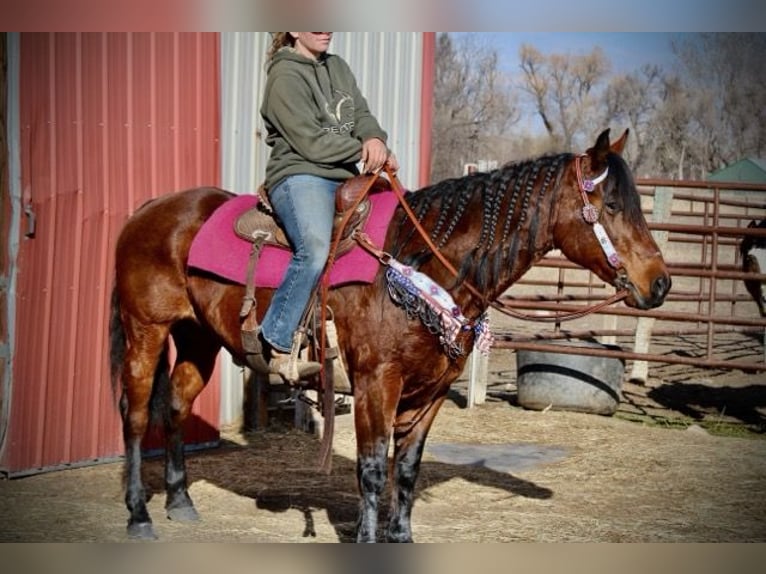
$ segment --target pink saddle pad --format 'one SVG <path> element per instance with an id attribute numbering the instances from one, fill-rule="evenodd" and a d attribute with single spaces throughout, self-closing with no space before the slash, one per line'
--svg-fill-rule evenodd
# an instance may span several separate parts
<path id="1" fill-rule="evenodd" d="M 240 214 L 257 204 L 259 198 L 254 195 L 241 195 L 231 199 L 218 208 L 195 236 L 189 253 L 188 266 L 208 272 L 237 283 L 245 284 L 248 259 L 252 244 L 240 238 L 234 231 L 234 222 Z M 379 268 L 378 260 L 358 246 L 337 259 L 330 273 L 330 284 L 334 286 L 354 282 L 372 282 Z M 263 249 L 256 271 L 256 286 L 267 288 L 275 288 L 281 283 L 291 258 L 290 250 L 267 244 Z M 365 226 L 365 231 L 373 243 L 382 248 L 389 223 L 398 204 L 396 196 L 391 192 L 371 194 L 371 214 Z"/>

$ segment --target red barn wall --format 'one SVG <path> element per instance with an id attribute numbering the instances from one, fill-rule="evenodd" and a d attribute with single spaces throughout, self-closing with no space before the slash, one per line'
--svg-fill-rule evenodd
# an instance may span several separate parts
<path id="1" fill-rule="evenodd" d="M 22 218 L 16 267 L 15 330 L 9 417 L 4 445 L 0 445 L 0 470 L 14 475 L 115 457 L 122 453 L 120 422 L 108 377 L 108 314 L 115 240 L 128 215 L 145 201 L 171 191 L 202 185 L 220 185 L 219 38 L 215 33 L 23 33 L 19 35 L 19 113 L 22 203 L 36 219 L 33 231 L 29 217 Z M 196 403 L 194 420 L 187 430 L 187 439 L 194 444 L 218 441 L 219 384 L 210 384 Z"/>

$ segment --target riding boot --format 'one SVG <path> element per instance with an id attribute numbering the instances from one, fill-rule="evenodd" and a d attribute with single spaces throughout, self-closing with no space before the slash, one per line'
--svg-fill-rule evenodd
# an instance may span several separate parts
<path id="1" fill-rule="evenodd" d="M 294 384 L 303 379 L 305 379 L 317 374 L 321 369 L 321 363 L 310 361 L 300 358 L 300 354 L 304 339 L 304 333 L 301 329 L 297 329 L 293 335 L 292 347 L 290 353 L 286 353 L 271 349 L 271 358 L 269 362 L 269 369 L 271 373 L 278 374 L 284 378 L 288 383 Z"/>
<path id="2" fill-rule="evenodd" d="M 269 369 L 271 373 L 278 374 L 284 378 L 287 382 L 295 384 L 299 381 L 310 377 L 317 374 L 321 369 L 320 363 L 301 359 L 291 353 L 284 353 L 271 349 L 271 359 L 269 363 Z"/>

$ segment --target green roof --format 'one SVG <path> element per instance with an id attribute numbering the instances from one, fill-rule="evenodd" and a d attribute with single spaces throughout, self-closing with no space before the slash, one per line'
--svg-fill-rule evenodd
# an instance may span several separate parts
<path id="1" fill-rule="evenodd" d="M 753 183 L 757 184 L 766 183 L 766 159 L 760 158 L 745 158 L 712 173 L 708 176 L 708 180 L 713 181 L 730 182 Z"/>

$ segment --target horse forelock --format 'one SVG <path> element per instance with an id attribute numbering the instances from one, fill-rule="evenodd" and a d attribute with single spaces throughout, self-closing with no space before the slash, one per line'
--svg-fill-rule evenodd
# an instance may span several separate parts
<path id="1" fill-rule="evenodd" d="M 627 222 L 635 226 L 640 226 L 645 222 L 641 206 L 640 196 L 637 189 L 631 172 L 624 159 L 616 153 L 610 153 L 607 158 L 609 170 L 609 174 L 607 180 L 606 193 L 617 193 L 623 208 L 623 215 Z"/>
<path id="2" fill-rule="evenodd" d="M 572 154 L 564 153 L 505 164 L 497 170 L 444 180 L 408 196 L 408 202 L 421 221 L 434 210 L 425 223 L 431 239 L 439 249 L 446 246 L 466 217 L 474 218 L 468 225 L 479 225 L 475 230 L 475 247 L 463 254 L 456 283 L 468 278 L 482 291 L 495 284 L 516 265 L 519 251 L 533 247 L 541 222 L 542 197 L 548 195 L 554 200 L 552 192 L 559 185 L 564 168 L 572 158 Z M 409 253 L 401 260 L 407 264 L 417 268 L 433 256 L 427 248 L 416 253 Z M 401 253 L 414 234 L 412 229 L 405 233 L 402 219 L 392 254 Z M 480 204 L 481 213 L 469 212 L 468 205 Z M 522 229 L 527 231 L 523 245 L 520 238 Z"/>

